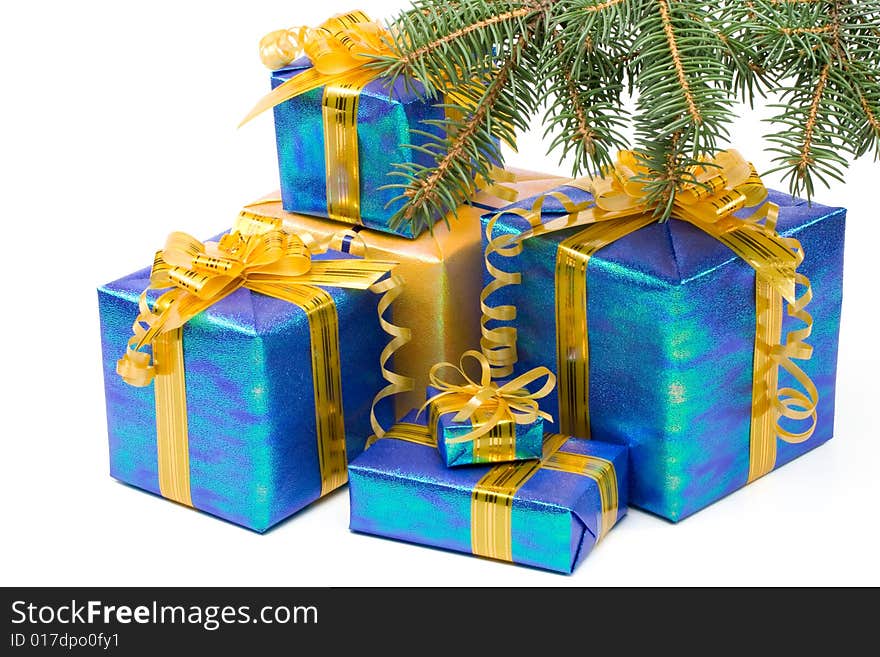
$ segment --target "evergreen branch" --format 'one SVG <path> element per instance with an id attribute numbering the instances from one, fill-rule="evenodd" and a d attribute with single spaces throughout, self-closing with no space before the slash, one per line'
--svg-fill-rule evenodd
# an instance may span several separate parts
<path id="1" fill-rule="evenodd" d="M 848 164 L 843 154 L 859 157 L 873 148 L 876 152 L 880 143 L 880 129 L 874 100 L 878 73 L 877 52 L 880 42 L 872 31 L 875 27 L 880 3 L 837 0 L 776 11 L 768 1 L 759 13 L 765 25 L 764 37 L 783 76 L 791 80 L 790 86 L 782 90 L 785 103 L 774 106 L 782 111 L 770 120 L 781 128 L 766 137 L 774 146 L 768 150 L 777 153 L 774 171 L 782 171 L 789 180 L 791 193 L 795 195 L 803 191 L 809 200 L 815 191 L 815 179 L 826 184 L 828 177 L 843 181 L 843 173 Z M 774 30 L 786 40 L 774 43 L 769 32 Z M 873 21 L 862 23 L 872 15 Z"/>
<path id="2" fill-rule="evenodd" d="M 448 86 L 454 87 L 487 73 L 494 67 L 493 52 L 500 45 L 513 42 L 528 30 L 526 25 L 546 12 L 554 0 L 460 0 L 452 5 L 435 0 L 416 0 L 412 9 L 400 16 L 391 26 L 393 56 L 382 58 L 369 65 L 377 68 L 390 83 L 402 76 L 411 90 L 420 91 L 411 85 L 412 80 L 420 82 L 425 94 L 433 98 L 439 97 Z"/>
<path id="3" fill-rule="evenodd" d="M 705 19 L 705 9 L 702 3 L 690 0 L 654 0 L 636 27 L 639 32 L 634 47 L 639 49 L 637 79 L 640 94 L 637 101 L 636 130 L 641 158 L 648 172 L 643 178 L 650 204 L 657 208 L 659 220 L 669 218 L 677 192 L 693 178 L 692 170 L 701 160 L 715 151 L 718 141 L 727 136 L 727 127 L 731 120 L 730 91 L 734 86 L 734 71 L 727 47 Z"/>
<path id="4" fill-rule="evenodd" d="M 427 177 L 407 189 L 403 194 L 410 200 L 403 212 L 403 219 L 411 222 L 421 207 L 437 203 L 438 186 L 442 180 L 454 166 L 470 159 L 468 145 L 486 118 L 492 105 L 496 101 L 501 90 L 507 82 L 516 55 L 512 54 L 497 71 L 495 77 L 489 84 L 483 97 L 469 117 L 465 121 L 464 125 L 455 135 L 445 153 Z"/>
<path id="5" fill-rule="evenodd" d="M 699 124 L 703 122 L 701 113 L 695 102 L 686 73 L 685 73 L 674 30 L 669 13 L 668 0 L 656 0 L 657 2 L 663 25 L 664 30 L 675 72 L 692 118 L 695 124 Z"/>
<path id="6" fill-rule="evenodd" d="M 594 5 L 588 6 L 584 8 L 584 12 L 591 13 L 601 12 L 614 6 L 626 1 L 627 0 L 607 0 Z"/>
<path id="7" fill-rule="evenodd" d="M 596 134 L 592 127 L 587 117 L 587 113 L 585 105 L 581 102 L 575 82 L 570 69 L 564 69 L 562 74 L 574 116 L 576 127 L 572 140 L 579 140 L 583 146 L 586 153 L 591 157 L 595 152 L 595 142 Z M 561 45 L 559 50 L 562 50 Z"/>
<path id="8" fill-rule="evenodd" d="M 857 89 L 857 92 L 861 106 L 865 114 L 866 119 L 876 138 L 880 141 L 880 120 L 878 120 L 876 115 L 870 106 L 866 97 L 861 89 Z"/>
<path id="9" fill-rule="evenodd" d="M 808 170 L 815 162 L 812 153 L 814 135 L 820 105 L 827 85 L 830 68 L 830 64 L 826 64 L 821 72 L 813 94 L 807 119 L 804 128 L 803 144 L 800 150 L 800 159 L 797 165 L 801 176 L 804 176 Z"/>
<path id="10" fill-rule="evenodd" d="M 580 58 L 582 65 L 577 69 L 582 77 L 576 78 L 572 60 L 565 57 L 574 53 L 559 38 L 554 44 L 556 57 L 547 64 L 552 69 L 541 73 L 549 79 L 546 95 L 556 97 L 549 102 L 544 122 L 546 127 L 544 136 L 555 133 L 548 150 L 560 149 L 560 161 L 573 152 L 574 156 L 572 175 L 576 176 L 584 172 L 592 174 L 611 164 L 613 160 L 612 148 L 627 148 L 628 142 L 621 132 L 626 114 L 622 106 L 623 68 L 618 53 L 609 53 L 594 46 L 589 40 L 584 43 L 589 50 Z"/>
<path id="11" fill-rule="evenodd" d="M 411 67 L 419 59 L 435 51 L 442 46 L 468 35 L 473 32 L 485 29 L 502 22 L 527 16 L 534 12 L 534 7 L 524 7 L 519 9 L 505 12 L 456 30 L 420 47 L 412 52 L 403 54 L 399 58 L 401 67 Z"/>
<path id="12" fill-rule="evenodd" d="M 495 68 L 456 90 L 446 101 L 446 120 L 429 122 L 445 136 L 438 138 L 436 134 L 423 133 L 429 144 L 418 148 L 434 157 L 432 166 L 412 164 L 400 165 L 396 174 L 404 181 L 386 187 L 401 189 L 401 194 L 393 200 L 405 199 L 406 203 L 392 219 L 392 225 L 411 224 L 416 232 L 433 224 L 434 217 L 456 211 L 459 205 L 472 195 L 476 174 L 491 182 L 493 166 L 501 160 L 498 139 L 513 142 L 513 126 L 524 128 L 524 119 L 535 107 L 533 95 L 518 82 L 526 49 L 539 26 L 539 20 L 533 19 L 526 27 L 526 31 L 509 47 Z"/>
<path id="13" fill-rule="evenodd" d="M 432 98 L 445 97 L 446 119 L 424 121 L 425 129 L 415 131 L 422 143 L 412 146 L 420 160 L 395 166 L 403 206 L 394 221 L 411 222 L 415 233 L 472 194 L 475 174 L 490 179 L 493 165 L 502 163 L 498 140 L 513 142 L 515 129 L 526 129 L 534 113 L 542 109 L 550 150 L 574 159 L 574 175 L 585 170 L 591 173 L 611 162 L 614 148 L 635 148 L 647 170 L 642 180 L 659 219 L 668 218 L 678 192 L 693 181 L 693 170 L 727 141 L 734 99 L 753 100 L 769 91 L 779 95 L 768 140 L 776 171 L 783 171 L 793 193 L 812 195 L 815 182 L 842 178 L 847 156 L 858 157 L 872 150 L 880 158 L 880 0 L 723 0 L 713 3 L 691 0 L 413 0 L 413 9 L 403 12 L 391 25 L 391 56 L 369 63 L 391 83 L 402 77 L 410 89 Z M 629 120 L 622 103 L 623 90 L 637 91 L 634 147 L 624 133 Z"/>

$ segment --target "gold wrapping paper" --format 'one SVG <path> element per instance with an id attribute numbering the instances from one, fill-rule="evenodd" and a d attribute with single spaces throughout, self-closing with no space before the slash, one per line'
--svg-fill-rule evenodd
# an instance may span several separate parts
<path id="1" fill-rule="evenodd" d="M 392 310 L 394 323 L 412 329 L 413 339 L 395 354 L 395 371 L 415 378 L 415 386 L 411 392 L 397 395 L 395 400 L 397 415 L 401 416 L 411 408 L 421 406 L 424 402 L 429 370 L 438 361 L 456 361 L 462 353 L 480 345 L 480 297 L 483 261 L 480 217 L 492 209 L 505 207 L 509 202 L 486 192 L 479 192 L 474 198 L 474 204 L 459 207 L 457 218 L 449 217 L 449 229 L 442 220 L 434 226 L 433 234 L 426 232 L 414 240 L 364 228 L 359 230 L 350 245 L 350 252 L 358 254 L 366 253 L 371 258 L 399 262 L 396 272 L 405 280 L 405 288 Z M 285 230 L 298 233 L 307 232 L 320 242 L 352 227 L 345 224 L 283 211 L 279 201 L 248 206 L 245 210 L 280 219 Z M 518 192 L 520 199 L 543 193 L 564 183 L 565 177 L 510 168 L 517 182 L 505 184 Z M 275 192 L 265 198 L 279 198 Z"/>

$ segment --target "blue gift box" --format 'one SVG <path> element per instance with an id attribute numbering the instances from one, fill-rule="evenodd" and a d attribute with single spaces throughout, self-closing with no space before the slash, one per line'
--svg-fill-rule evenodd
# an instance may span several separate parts
<path id="1" fill-rule="evenodd" d="M 528 424 L 516 424 L 512 418 L 502 420 L 489 432 L 472 440 L 464 442 L 447 442 L 467 434 L 489 419 L 492 413 L 480 410 L 469 420 L 458 422 L 452 420 L 461 407 L 448 410 L 443 398 L 429 405 L 428 425 L 435 436 L 441 458 L 447 467 L 532 459 L 541 459 L 544 433 L 544 421 L 540 417 Z M 427 394 L 429 400 L 442 392 L 438 389 L 428 385 Z"/>
<path id="2" fill-rule="evenodd" d="M 586 273 L 588 353 L 588 404 L 591 437 L 630 445 L 632 462 L 630 503 L 677 522 L 748 483 L 749 474 L 754 352 L 756 337 L 756 272 L 724 245 L 687 222 L 673 219 L 665 223 L 652 223 L 600 249 L 589 258 Z M 817 424 L 813 435 L 800 445 L 777 441 L 776 468 L 830 439 L 833 434 L 837 348 L 841 305 L 845 210 L 806 202 L 772 190 L 768 199 L 780 206 L 777 228 L 780 235 L 799 239 L 807 257 L 798 269 L 812 281 L 813 300 L 806 309 L 813 316 L 812 359 L 798 362 L 818 388 Z M 521 254 L 508 258 L 493 255 L 492 262 L 506 270 L 524 271 L 521 284 L 503 287 L 488 298 L 490 305 L 515 304 L 519 371 L 546 364 L 558 374 L 555 273 L 560 243 L 584 228 L 572 228 L 524 240 Z M 497 219 L 493 235 L 518 234 L 528 227 L 522 217 L 506 212 Z M 557 200 L 548 199 L 541 221 L 546 223 L 565 214 Z M 558 430 L 559 390 L 547 397 L 546 409 L 556 418 L 549 430 Z M 576 202 L 590 199 L 588 192 L 566 185 L 558 190 Z M 787 313 L 783 320 L 783 335 L 802 325 Z M 524 200 L 509 207 L 530 208 L 533 200 Z M 789 385 L 786 373 L 780 370 L 780 386 Z M 484 215 L 484 226 L 496 215 Z"/>
<path id="3" fill-rule="evenodd" d="M 395 170 L 394 164 L 416 163 L 428 167 L 434 162 L 427 154 L 406 145 L 423 145 L 427 139 L 413 130 L 441 135 L 439 128 L 423 122 L 444 120 L 444 111 L 437 101 L 427 100 L 405 86 L 401 78 L 389 87 L 387 81 L 380 78 L 367 83 L 358 98 L 357 121 L 360 221 L 351 221 L 379 231 L 394 233 L 411 238 L 416 237 L 408 224 L 393 229 L 388 222 L 403 204 L 403 199 L 393 200 L 401 191 L 380 188 L 400 180 L 387 174 Z M 327 170 L 325 151 L 325 130 L 322 106 L 323 86 L 288 100 L 274 107 L 277 146 L 282 201 L 285 211 L 328 217 Z M 272 73 L 273 89 L 312 66 L 306 57 Z"/>
<path id="4" fill-rule="evenodd" d="M 547 433 L 543 460 L 449 469 L 440 458 L 426 423 L 412 411 L 349 465 L 352 530 L 467 553 L 471 553 L 570 574 L 596 544 L 626 512 L 628 464 L 626 447 Z"/>
<path id="5" fill-rule="evenodd" d="M 193 507 L 261 533 L 320 497 L 322 488 L 311 352 L 319 345 L 312 345 L 306 311 L 294 304 L 241 288 L 186 322 L 182 330 L 191 496 Z M 123 482 L 160 495 L 154 385 L 133 388 L 116 374 L 116 362 L 124 352 L 138 308 L 139 295 L 149 284 L 150 269 L 144 269 L 102 286 L 98 290 L 109 441 L 110 475 Z M 377 362 L 387 339 L 376 318 L 378 296 L 368 291 L 326 287 L 337 310 L 346 452 L 349 460 L 359 454 L 370 431 L 370 409 L 374 395 L 384 384 Z M 313 260 L 353 258 L 348 254 L 332 251 L 314 255 Z M 150 303 L 159 295 L 151 289 Z"/>

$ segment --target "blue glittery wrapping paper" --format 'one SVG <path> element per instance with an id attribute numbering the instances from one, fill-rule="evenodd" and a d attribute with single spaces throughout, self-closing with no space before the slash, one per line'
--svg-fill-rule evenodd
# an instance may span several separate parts
<path id="1" fill-rule="evenodd" d="M 241 288 L 184 324 L 183 333 L 192 500 L 196 508 L 261 533 L 320 497 L 321 483 L 317 449 L 310 335 L 306 313 L 296 305 Z M 138 298 L 149 282 L 149 269 L 143 269 L 98 289 L 110 454 L 110 470 L 112 477 L 159 495 L 153 384 L 142 389 L 128 385 L 115 373 L 116 361 L 123 355 L 138 308 Z M 378 295 L 368 291 L 327 288 L 338 311 L 343 404 L 348 459 L 362 452 L 366 436 L 371 433 L 369 415 L 373 397 L 384 384 L 377 363 L 387 338 L 378 324 L 377 311 Z M 352 258 L 347 254 L 331 251 L 312 258 Z M 390 409 L 382 408 L 382 420 L 388 427 Z M 151 303 L 159 294 L 151 291 Z"/>
<path id="2" fill-rule="evenodd" d="M 377 441 L 349 465 L 351 530 L 471 554 L 471 497 L 476 484 L 493 466 L 476 466 L 465 468 L 447 468 L 434 447 L 388 438 Z M 601 514 L 601 502 L 596 482 L 585 476 L 542 468 L 519 489 L 512 502 L 512 555 L 515 563 L 566 573 L 571 573 L 595 545 Z M 561 447 L 563 451 L 600 457 L 612 462 L 616 472 L 619 492 L 618 521 L 625 515 L 627 507 L 628 458 L 625 446 L 571 438 Z M 414 410 L 400 421 L 425 425 L 424 415 L 418 420 Z"/>
<path id="3" fill-rule="evenodd" d="M 589 261 L 587 276 L 589 361 L 589 404 L 592 437 L 627 444 L 631 447 L 631 504 L 677 522 L 745 485 L 748 477 L 755 319 L 755 271 L 720 243 L 688 223 L 672 219 L 668 223 L 650 225 L 598 251 Z M 814 350 L 810 361 L 796 361 L 813 380 L 819 390 L 818 421 L 813 437 L 798 446 L 778 440 L 777 468 L 830 439 L 833 434 L 837 353 L 842 293 L 845 210 L 806 202 L 772 190 L 769 199 L 780 206 L 778 232 L 799 239 L 807 255 L 799 270 L 812 280 L 813 299 L 806 309 L 815 319 L 809 343 Z M 518 372 L 543 364 L 557 372 L 554 273 L 558 243 L 581 229 L 575 228 L 527 240 L 521 254 L 512 258 L 493 256 L 493 262 L 508 271 L 514 267 L 523 272 L 522 284 L 503 288 L 489 298 L 490 305 L 515 304 L 518 309 Z M 518 233 L 525 227 L 522 218 L 507 213 L 496 223 L 495 234 Z M 585 191 L 563 186 L 559 190 L 577 201 L 590 198 Z M 558 418 L 558 394 L 555 390 L 546 400 L 545 409 Z M 545 222 L 561 215 L 561 208 L 554 199 L 546 207 Z M 783 334 L 802 325 L 784 314 Z M 780 368 L 780 386 L 791 385 L 789 375 Z M 525 199 L 509 207 L 529 208 L 532 202 Z M 484 226 L 493 215 L 483 216 Z M 556 422 L 545 425 L 556 431 Z"/>
<path id="4" fill-rule="evenodd" d="M 403 203 L 402 199 L 392 202 L 401 190 L 379 188 L 401 180 L 387 175 L 396 169 L 392 164 L 413 162 L 429 167 L 434 160 L 418 150 L 407 148 L 406 144 L 423 145 L 427 139 L 423 136 L 412 132 L 413 128 L 443 136 L 438 128 L 422 123 L 427 120 L 437 121 L 444 119 L 444 111 L 436 102 L 420 98 L 399 79 L 389 88 L 382 78 L 370 81 L 360 93 L 357 115 L 361 221 L 366 227 L 411 238 L 415 237 L 408 226 L 392 229 L 389 224 L 390 219 Z M 282 203 L 286 211 L 327 217 L 326 177 L 322 107 L 323 87 L 282 102 L 274 108 Z M 311 66 L 307 58 L 303 58 L 272 73 L 272 89 Z"/>
<path id="5" fill-rule="evenodd" d="M 448 444 L 447 439 L 459 437 L 468 433 L 474 428 L 473 419 L 460 422 L 453 422 L 454 411 L 440 415 L 437 424 L 437 444 L 441 458 L 447 467 L 464 466 L 491 462 L 474 454 L 475 441 Z M 529 424 L 515 424 L 515 445 L 514 458 L 505 460 L 514 461 L 518 460 L 539 459 L 542 455 L 544 428 L 543 418 L 539 418 Z M 426 394 L 429 399 L 442 391 L 428 385 Z"/>

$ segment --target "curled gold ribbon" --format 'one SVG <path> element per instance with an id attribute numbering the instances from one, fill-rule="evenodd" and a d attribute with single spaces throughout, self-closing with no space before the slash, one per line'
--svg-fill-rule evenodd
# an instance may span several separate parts
<path id="1" fill-rule="evenodd" d="M 388 31 L 360 10 L 344 14 L 335 15 L 317 28 L 297 27 L 271 32 L 260 40 L 260 57 L 267 67 L 274 70 L 286 66 L 302 55 L 307 55 L 313 66 L 280 85 L 262 98 L 243 120 L 242 125 L 264 111 L 296 96 L 329 84 L 334 84 L 360 76 L 368 76 L 368 81 L 377 77 L 379 73 L 365 66 L 370 62 L 380 58 L 393 56 Z"/>
<path id="2" fill-rule="evenodd" d="M 392 274 L 382 281 L 397 263 L 364 259 L 312 260 L 311 251 L 302 237 L 282 231 L 279 220 L 271 224 L 251 224 L 247 233 L 236 231 L 223 236 L 218 243 L 203 243 L 184 233 L 171 233 L 164 249 L 156 253 L 148 287 L 139 298 L 139 312 L 124 355 L 117 363 L 117 372 L 129 385 L 146 386 L 155 381 L 160 490 L 163 496 L 191 506 L 184 365 L 180 329 L 187 321 L 241 287 L 299 305 L 308 316 L 312 345 L 312 364 L 322 496 L 347 481 L 339 354 L 338 321 L 334 300 L 320 286 L 366 289 L 382 294 L 378 312 L 383 327 L 393 338 L 383 353 L 382 370 L 395 349 L 409 338 L 405 330 L 388 323 L 383 315 L 400 290 L 401 280 Z M 400 376 L 374 398 L 371 416 L 374 432 L 383 431 L 375 417 L 375 404 L 409 383 Z M 150 289 L 166 289 L 151 307 L 146 297 Z M 152 354 L 141 350 L 150 345 Z"/>
<path id="3" fill-rule="evenodd" d="M 551 416 L 540 409 L 537 400 L 547 396 L 555 387 L 556 377 L 547 367 L 536 367 L 500 386 L 492 380 L 489 360 L 480 351 L 468 350 L 462 355 L 458 366 L 448 362 L 434 364 L 429 373 L 430 385 L 441 391 L 428 399 L 420 410 L 444 400 L 446 406 L 454 406 L 459 410 L 453 418 L 453 422 L 463 422 L 472 419 L 478 411 L 490 412 L 490 416 L 464 435 L 446 440 L 446 444 L 456 444 L 474 441 L 487 434 L 503 420 L 512 421 L 516 424 L 529 424 L 540 418 L 552 420 Z M 471 359 L 477 362 L 480 368 L 479 381 L 474 380 L 466 373 L 465 359 Z M 447 368 L 457 373 L 459 381 L 451 381 L 440 374 Z M 545 381 L 539 390 L 531 392 L 526 387 L 544 377 Z"/>
<path id="4" fill-rule="evenodd" d="M 797 239 L 779 236 L 775 230 L 779 207 L 767 201 L 767 191 L 755 170 L 736 150 L 727 150 L 691 171 L 692 180 L 676 193 L 672 217 L 695 226 L 727 246 L 756 271 L 756 331 L 749 483 L 775 468 L 777 438 L 790 443 L 803 442 L 813 435 L 817 419 L 818 389 L 795 360 L 809 359 L 812 353 L 806 342 L 812 328 L 812 318 L 805 309 L 812 296 L 809 279 L 797 270 L 805 255 Z M 507 324 L 517 319 L 514 305 L 492 306 L 487 298 L 500 288 L 521 283 L 521 272 L 501 269 L 489 261 L 493 254 L 507 259 L 520 254 L 523 242 L 532 237 L 580 226 L 582 231 L 564 240 L 557 252 L 556 275 L 557 369 L 559 380 L 559 421 L 562 432 L 589 437 L 588 379 L 589 371 L 586 319 L 586 274 L 589 257 L 600 249 L 654 221 L 654 208 L 647 200 L 646 186 L 651 174 L 634 151 L 622 151 L 614 167 L 599 176 L 568 183 L 592 193 L 593 198 L 578 204 L 558 191 L 538 197 L 529 209 L 504 210 L 495 215 L 486 225 L 487 244 L 484 254 L 490 281 L 481 293 L 482 321 L 482 347 L 491 362 L 495 376 L 508 376 L 516 363 L 516 328 Z M 520 234 L 503 233 L 495 236 L 495 223 L 505 214 L 517 214 L 529 224 Z M 788 301 L 788 313 L 804 325 L 788 333 L 783 342 L 781 334 L 782 299 Z M 561 217 L 542 224 L 543 207 L 551 198 L 561 203 L 564 213 Z M 778 387 L 778 371 L 780 366 L 792 376 L 799 387 Z M 795 432 L 782 422 L 809 422 L 804 429 Z"/>

